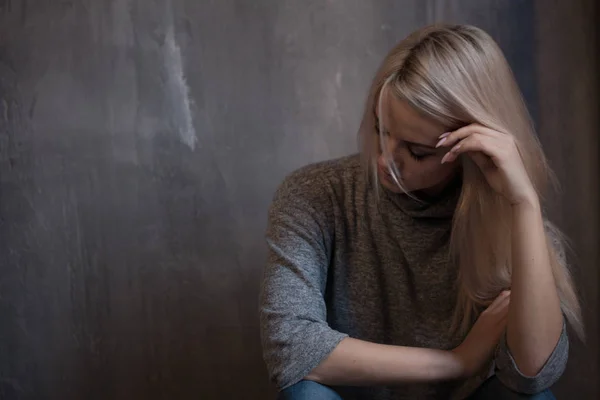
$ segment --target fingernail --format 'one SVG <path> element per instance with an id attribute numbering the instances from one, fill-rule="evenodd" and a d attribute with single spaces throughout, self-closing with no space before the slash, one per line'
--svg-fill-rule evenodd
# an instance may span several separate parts
<path id="1" fill-rule="evenodd" d="M 461 146 L 461 144 L 458 144 L 452 148 L 451 151 L 452 152 L 456 152 Z"/>
<path id="2" fill-rule="evenodd" d="M 446 136 L 450 135 L 451 132 L 446 132 L 439 136 L 440 140 L 442 138 L 448 137 Z"/>
<path id="3" fill-rule="evenodd" d="M 436 149 L 437 148 L 443 144 L 447 139 L 447 137 L 443 137 L 443 139 L 442 137 L 440 141 L 439 139 L 439 141 L 436 145 Z"/>
<path id="4" fill-rule="evenodd" d="M 450 153 L 448 153 L 450 152 L 446 153 L 443 157 L 441 161 L 441 164 L 444 164 L 446 161 Z"/>

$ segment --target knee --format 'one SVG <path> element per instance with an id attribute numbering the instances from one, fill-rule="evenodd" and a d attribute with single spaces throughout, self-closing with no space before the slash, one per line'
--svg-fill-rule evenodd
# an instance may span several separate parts
<path id="1" fill-rule="evenodd" d="M 555 400 L 555 398 L 549 390 L 546 390 L 540 393 L 534 394 L 524 394 L 515 392 L 506 387 L 497 377 L 493 376 L 486 381 L 475 393 L 471 398 L 473 400 Z"/>
<path id="2" fill-rule="evenodd" d="M 277 399 L 280 400 L 341 400 L 343 399 L 331 388 L 313 381 L 303 380 L 291 386 L 280 392 Z"/>

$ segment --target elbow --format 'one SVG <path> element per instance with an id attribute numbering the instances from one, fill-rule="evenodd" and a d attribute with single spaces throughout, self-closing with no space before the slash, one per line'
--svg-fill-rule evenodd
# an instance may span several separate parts
<path id="1" fill-rule="evenodd" d="M 564 365 L 560 365 L 559 369 L 557 364 L 563 364 L 566 362 L 568 349 L 568 342 L 561 345 L 560 341 L 565 339 L 560 335 L 554 342 L 542 343 L 537 346 L 532 345 L 526 348 L 508 345 L 512 354 L 515 365 L 522 375 L 526 377 L 533 378 L 544 372 L 546 365 L 553 359 L 557 349 L 559 353 L 567 353 L 561 355 L 558 360 L 552 360 L 554 367 L 552 370 L 564 370 Z"/>
<path id="2" fill-rule="evenodd" d="M 524 377 L 533 378 L 540 374 L 552 354 L 553 348 L 548 351 L 544 349 L 527 349 L 529 351 L 513 351 L 509 344 L 510 351 L 511 351 L 516 368 Z"/>
<path id="3" fill-rule="evenodd" d="M 508 349 L 505 343 L 501 345 L 499 350 L 496 355 L 496 375 L 503 384 L 514 392 L 533 395 L 540 393 L 554 385 L 561 377 L 565 369 L 568 358 L 569 344 L 566 334 L 563 334 L 552 354 L 540 362 L 532 362 L 526 357 L 515 357 Z"/>
<path id="4" fill-rule="evenodd" d="M 318 372 L 319 368 L 320 367 L 317 367 L 307 375 L 303 378 L 303 380 L 307 380 L 315 382 L 321 384 L 325 384 L 324 380 L 325 380 L 323 376 Z"/>
<path id="5" fill-rule="evenodd" d="M 271 380 L 279 390 L 283 390 L 303 380 L 310 381 L 325 385 L 328 383 L 327 373 L 319 365 L 305 375 L 298 373 L 300 371 L 294 371 L 293 363 L 289 363 L 284 363 L 273 365 L 268 365 L 269 374 L 271 378 Z"/>
<path id="6" fill-rule="evenodd" d="M 545 367 L 553 354 L 553 348 L 549 351 L 537 352 L 533 351 L 517 353 L 518 352 L 512 352 L 514 363 L 516 368 L 523 377 L 533 379 L 538 376 L 544 371 Z M 564 369 L 564 365 L 561 365 L 560 371 Z M 565 362 L 558 361 L 559 365 L 560 364 Z M 553 364 L 557 364 L 556 360 Z M 558 368 L 551 368 L 554 370 Z"/>
<path id="7" fill-rule="evenodd" d="M 328 355 L 320 360 L 318 365 L 311 370 L 303 379 L 306 380 L 313 381 L 320 384 L 326 385 L 330 385 L 334 383 L 336 374 L 335 375 L 335 370 L 340 368 L 334 367 L 331 362 L 331 354 Z"/>
<path id="8" fill-rule="evenodd" d="M 564 326 L 561 327 L 555 335 L 550 335 L 538 338 L 535 342 L 520 341 L 519 337 L 509 331 L 506 338 L 508 347 L 513 357 L 515 365 L 522 375 L 529 377 L 535 377 L 541 373 L 558 348 L 559 352 L 568 348 L 568 342 L 561 345 L 561 341 L 565 341 L 566 337 L 564 333 Z"/>
<path id="9" fill-rule="evenodd" d="M 532 378 L 538 375 L 541 371 L 543 369 L 544 363 L 535 362 L 531 361 L 527 362 L 528 361 L 519 361 L 515 360 L 516 366 L 523 376 Z"/>

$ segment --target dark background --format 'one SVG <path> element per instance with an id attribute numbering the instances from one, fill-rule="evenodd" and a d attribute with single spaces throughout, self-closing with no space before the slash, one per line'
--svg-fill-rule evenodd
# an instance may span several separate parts
<path id="1" fill-rule="evenodd" d="M 555 388 L 557 398 L 598 399 L 598 150 L 597 11 L 594 0 L 408 0 L 346 1 L 229 0 L 0 0 L 0 399 L 266 399 L 274 395 L 261 358 L 258 328 L 257 300 L 265 253 L 263 238 L 268 204 L 276 186 L 287 173 L 304 164 L 356 152 L 356 133 L 369 82 L 387 50 L 412 30 L 435 21 L 470 23 L 485 29 L 498 40 L 514 70 L 539 129 L 539 134 L 563 187 L 561 195 L 549 199 L 550 214 L 572 239 L 571 260 L 582 295 L 588 334 L 587 345 L 574 341 L 567 372 Z"/>

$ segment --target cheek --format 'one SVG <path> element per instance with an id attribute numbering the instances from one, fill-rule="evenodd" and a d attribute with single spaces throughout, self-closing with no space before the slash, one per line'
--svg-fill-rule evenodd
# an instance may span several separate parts
<path id="1" fill-rule="evenodd" d="M 451 176 L 455 174 L 459 167 L 459 163 L 457 162 L 449 164 L 440 164 L 441 160 L 436 163 L 435 167 L 431 171 L 431 179 L 439 182 L 447 180 Z"/>

